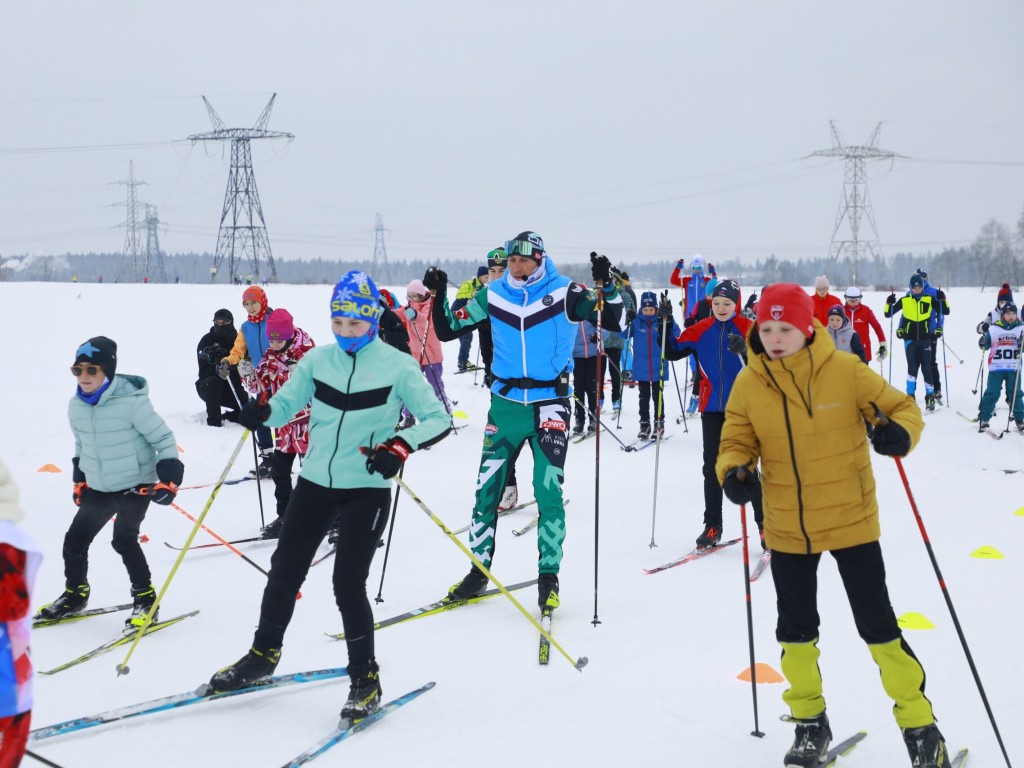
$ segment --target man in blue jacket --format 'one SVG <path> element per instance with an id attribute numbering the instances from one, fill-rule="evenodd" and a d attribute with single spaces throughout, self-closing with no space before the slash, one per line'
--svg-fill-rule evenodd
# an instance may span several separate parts
<path id="1" fill-rule="evenodd" d="M 491 401 L 484 438 L 470 537 L 472 553 L 489 569 L 494 555 L 497 512 L 512 457 L 523 443 L 529 441 L 534 457 L 534 492 L 538 503 L 539 605 L 546 612 L 558 606 L 558 578 L 566 529 L 562 490 L 572 393 L 573 347 L 579 321 L 596 320 L 600 308 L 602 329 L 618 331 L 623 306 L 611 277 L 608 258 L 591 253 L 592 275 L 599 288 L 592 291 L 560 274 L 537 233 L 525 231 L 506 243 L 507 268 L 503 278 L 480 290 L 456 316 L 450 311 L 445 293 L 447 275 L 437 267 L 428 270 L 423 282 L 439 299 L 433 302 L 434 327 L 466 328 L 489 320 L 493 339 Z M 482 593 L 488 578 L 474 566 L 466 577 L 449 589 L 448 599 L 462 600 Z"/>

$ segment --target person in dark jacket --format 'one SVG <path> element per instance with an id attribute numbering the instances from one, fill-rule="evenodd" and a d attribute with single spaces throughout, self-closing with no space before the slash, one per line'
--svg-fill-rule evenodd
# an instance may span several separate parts
<path id="1" fill-rule="evenodd" d="M 386 289 L 380 289 L 380 305 L 384 309 L 379 321 L 379 335 L 382 341 L 398 350 L 411 355 L 408 333 L 400 317 L 393 311 L 398 304 L 393 294 Z"/>
<path id="2" fill-rule="evenodd" d="M 915 273 L 909 280 L 910 290 L 898 300 L 893 292 L 887 297 L 884 317 L 889 318 L 901 312 L 901 319 L 895 335 L 904 342 L 908 369 L 906 389 L 908 395 L 915 397 L 919 369 L 925 381 L 926 392 L 925 399 L 926 408 L 929 412 L 934 411 L 936 400 L 934 393 L 934 382 L 931 363 L 934 355 L 933 329 L 935 308 L 931 297 L 924 293 L 923 278 Z"/>
<path id="3" fill-rule="evenodd" d="M 228 354 L 237 336 L 232 313 L 223 307 L 215 312 L 211 328 L 200 340 L 197 347 L 198 377 L 195 384 L 198 395 L 205 402 L 207 414 L 207 425 L 215 427 L 221 427 L 224 419 L 237 423 L 240 404 L 244 404 L 248 398 L 242 386 L 240 377 L 236 368 L 230 368 L 228 379 L 224 379 L 217 373 L 217 364 Z"/>

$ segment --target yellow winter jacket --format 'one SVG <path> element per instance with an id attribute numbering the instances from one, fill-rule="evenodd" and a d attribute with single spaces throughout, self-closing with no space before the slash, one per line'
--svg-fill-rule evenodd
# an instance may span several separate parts
<path id="1" fill-rule="evenodd" d="M 891 386 L 851 353 L 837 351 L 825 328 L 816 321 L 813 342 L 795 355 L 777 361 L 767 358 L 754 324 L 748 333 L 749 363 L 736 379 L 727 407 L 716 470 L 720 483 L 732 467 L 761 464 L 766 545 L 773 550 L 798 554 L 808 554 L 871 543 L 880 537 L 877 499 L 864 417 L 875 423 L 873 403 L 909 433 L 912 446 L 916 445 L 925 424 L 914 400 Z"/>

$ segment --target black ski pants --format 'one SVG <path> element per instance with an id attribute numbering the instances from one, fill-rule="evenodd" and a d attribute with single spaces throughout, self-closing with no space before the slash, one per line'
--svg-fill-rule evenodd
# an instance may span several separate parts
<path id="1" fill-rule="evenodd" d="M 923 339 L 919 340 L 909 340 L 904 343 L 908 369 L 908 383 L 916 380 L 919 369 L 927 386 L 934 388 L 935 384 L 933 377 L 934 353 L 933 345 L 930 339 Z"/>
<path id="2" fill-rule="evenodd" d="M 848 598 L 859 635 L 868 644 L 888 643 L 902 636 L 887 590 L 885 568 L 880 545 L 878 541 L 829 552 L 836 562 Z M 778 613 L 776 635 L 778 642 L 797 643 L 808 643 L 818 639 L 820 619 L 817 609 L 817 570 L 822 553 L 807 555 L 772 551 L 771 570 L 776 589 Z"/>
<path id="3" fill-rule="evenodd" d="M 273 454 L 270 473 L 275 485 L 276 512 L 279 517 L 284 516 L 292 493 L 292 484 L 291 475 L 294 462 L 297 454 L 284 452 L 275 449 Z"/>
<path id="4" fill-rule="evenodd" d="M 596 425 L 597 399 L 597 356 L 583 358 L 574 358 L 573 383 L 575 398 L 575 420 L 577 425 L 584 425 L 589 414 L 590 425 Z"/>
<path id="5" fill-rule="evenodd" d="M 102 492 L 91 488 L 86 494 L 65 536 L 63 548 L 66 586 L 72 588 L 88 583 L 88 550 L 94 539 L 110 519 L 116 515 L 111 543 L 114 550 L 120 554 L 128 573 L 132 586 L 141 589 L 151 585 L 151 572 L 138 539 L 140 528 L 149 504 L 149 497 L 127 492 Z"/>
<path id="6" fill-rule="evenodd" d="M 703 468 L 705 509 L 704 514 L 704 524 L 716 527 L 721 531 L 723 527 L 723 491 L 718 481 L 715 469 L 721 442 L 721 435 L 725 420 L 725 412 L 705 411 L 701 416 L 703 447 Z M 755 523 L 760 528 L 763 524 L 763 503 L 759 500 L 750 504 L 753 509 Z"/>
<path id="7" fill-rule="evenodd" d="M 621 403 L 622 393 L 621 372 L 620 367 L 621 361 L 622 349 L 605 348 L 605 352 L 607 359 L 602 369 L 602 377 L 601 386 L 603 390 L 605 372 L 606 368 L 610 373 L 612 388 L 612 403 Z"/>
<path id="8" fill-rule="evenodd" d="M 371 562 L 388 520 L 391 497 L 391 488 L 329 489 L 300 477 L 291 496 L 263 596 L 259 624 L 252 644 L 258 649 L 281 648 L 285 632 L 295 609 L 296 597 L 306 577 L 317 548 L 336 519 L 340 535 L 333 573 L 334 590 L 346 637 L 350 666 L 365 664 L 374 657 L 373 615 L 366 592 L 366 583 Z"/>
<path id="9" fill-rule="evenodd" d="M 651 406 L 653 401 L 653 409 L 656 415 L 656 419 L 664 419 L 664 407 L 663 382 L 659 381 L 649 382 L 637 381 L 639 392 L 639 407 L 640 423 L 645 424 L 651 424 Z"/>

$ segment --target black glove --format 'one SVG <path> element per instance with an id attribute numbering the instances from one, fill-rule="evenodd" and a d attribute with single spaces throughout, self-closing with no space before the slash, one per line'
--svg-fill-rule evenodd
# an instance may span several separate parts
<path id="1" fill-rule="evenodd" d="M 688 328 L 696 324 L 697 321 L 695 317 L 687 317 L 684 321 L 684 328 Z"/>
<path id="2" fill-rule="evenodd" d="M 448 277 L 446 273 L 438 267 L 429 267 L 425 273 L 422 282 L 427 289 L 433 291 L 445 291 L 448 281 Z"/>
<path id="3" fill-rule="evenodd" d="M 226 358 L 219 361 L 216 366 L 217 375 L 221 378 L 225 380 L 229 379 L 230 369 L 230 361 Z"/>
<path id="4" fill-rule="evenodd" d="M 727 472 L 722 487 L 725 494 L 734 504 L 741 505 L 759 501 L 762 493 L 760 480 L 757 471 L 748 467 L 734 467 Z"/>
<path id="5" fill-rule="evenodd" d="M 906 335 L 906 330 L 903 326 L 899 326 L 896 330 L 896 334 L 897 338 L 904 339 Z"/>
<path id="6" fill-rule="evenodd" d="M 756 291 L 748 296 L 748 298 L 744 306 L 744 310 L 748 310 L 753 308 L 757 301 L 758 295 Z"/>
<path id="7" fill-rule="evenodd" d="M 943 327 L 940 326 L 935 328 L 934 335 L 936 339 L 938 339 L 942 337 L 943 333 Z"/>
<path id="8" fill-rule="evenodd" d="M 657 313 L 659 318 L 671 320 L 673 315 L 672 303 L 671 302 L 666 291 L 662 293 L 659 303 Z"/>
<path id="9" fill-rule="evenodd" d="M 946 303 L 946 296 L 944 292 L 940 288 L 936 293 L 935 297 L 938 302 L 942 303 Z"/>
<path id="10" fill-rule="evenodd" d="M 267 393 L 264 391 L 257 398 L 251 399 L 243 406 L 238 418 L 238 423 L 250 431 L 254 431 L 262 427 L 264 422 L 270 417 L 271 409 Z"/>
<path id="11" fill-rule="evenodd" d="M 181 461 L 176 459 L 165 459 L 157 462 L 156 471 L 160 482 L 151 485 L 148 492 L 153 502 L 162 505 L 170 505 L 175 497 L 179 486 L 183 478 L 184 467 Z"/>
<path id="12" fill-rule="evenodd" d="M 609 259 L 605 256 L 600 256 L 595 252 L 591 252 L 590 256 L 592 277 L 595 283 L 605 284 L 611 281 L 611 264 Z"/>
<path id="13" fill-rule="evenodd" d="M 727 338 L 727 347 L 729 351 L 737 355 L 742 356 L 746 355 L 746 344 L 744 339 L 741 335 L 734 333 L 730 333 Z"/>
<path id="14" fill-rule="evenodd" d="M 388 479 L 394 477 L 401 469 L 405 461 L 412 452 L 411 448 L 399 437 L 394 437 L 372 448 L 365 446 L 360 447 L 360 452 L 367 457 L 366 462 L 366 468 L 369 473 L 377 473 Z"/>
<path id="15" fill-rule="evenodd" d="M 981 321 L 976 327 L 976 331 L 979 335 L 987 333 L 990 327 L 990 323 L 987 321 Z"/>
<path id="16" fill-rule="evenodd" d="M 873 446 L 876 452 L 882 455 L 889 456 L 904 457 L 910 452 L 911 442 L 908 432 L 900 425 L 890 420 L 884 425 L 876 425 L 871 440 Z"/>
<path id="17" fill-rule="evenodd" d="M 894 293 L 891 293 L 886 299 L 886 304 L 890 306 L 894 305 L 896 302 L 896 297 Z"/>
<path id="18" fill-rule="evenodd" d="M 76 506 L 80 507 L 89 489 L 87 483 L 83 480 L 74 483 L 73 490 L 73 500 Z"/>

